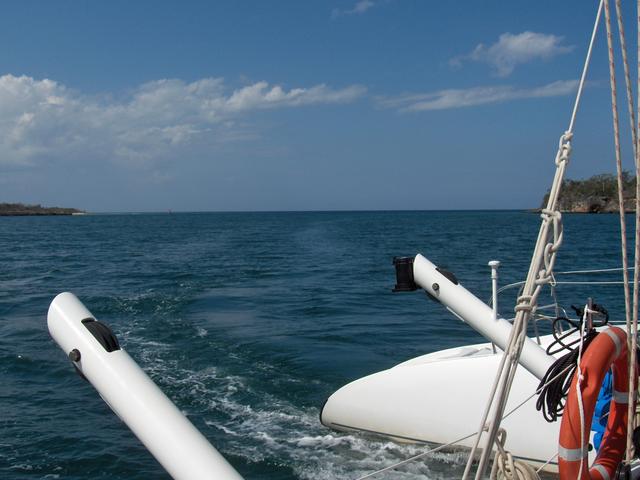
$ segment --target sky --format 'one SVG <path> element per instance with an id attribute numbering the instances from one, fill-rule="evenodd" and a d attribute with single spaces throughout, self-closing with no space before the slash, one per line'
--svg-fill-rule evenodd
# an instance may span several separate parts
<path id="1" fill-rule="evenodd" d="M 94 212 L 181 211 L 510 209 L 538 207 L 553 177 L 558 138 L 566 130 L 597 7 L 597 1 L 434 1 L 430 0 L 118 1 L 100 2 L 23 0 L 3 3 L 0 36 L 0 201 L 74 207 Z M 569 178 L 615 171 L 606 42 L 602 24 L 584 97 L 576 124 Z M 626 169 L 632 169 L 623 79 L 620 73 L 618 85 Z M 622 0 L 628 41 L 635 41 L 635 2 Z M 635 46 L 630 42 L 630 52 L 635 62 Z"/>

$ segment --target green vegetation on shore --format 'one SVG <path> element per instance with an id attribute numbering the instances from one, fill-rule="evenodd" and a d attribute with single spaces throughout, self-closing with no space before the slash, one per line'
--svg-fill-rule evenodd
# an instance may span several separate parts
<path id="1" fill-rule="evenodd" d="M 559 199 L 559 210 L 563 212 L 590 213 L 613 213 L 619 210 L 617 178 L 612 174 L 599 174 L 583 180 L 575 180 L 567 179 L 563 181 Z M 625 212 L 635 212 L 635 178 L 626 170 L 623 174 L 623 193 Z M 541 208 L 545 208 L 550 192 L 546 192 Z"/>
<path id="2" fill-rule="evenodd" d="M 20 203 L 0 203 L 0 216 L 22 216 L 55 215 L 65 215 L 82 214 L 86 212 L 73 208 L 49 207 L 43 207 L 40 205 L 27 205 Z"/>

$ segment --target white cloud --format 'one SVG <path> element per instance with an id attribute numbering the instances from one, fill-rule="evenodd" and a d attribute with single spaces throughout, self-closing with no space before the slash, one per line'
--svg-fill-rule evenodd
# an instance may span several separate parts
<path id="1" fill-rule="evenodd" d="M 235 91 L 225 102 L 225 108 L 232 111 L 267 108 L 279 106 L 299 106 L 326 103 L 341 103 L 348 102 L 364 94 L 365 90 L 363 86 L 351 86 L 341 90 L 333 90 L 322 84 L 307 89 L 303 88 L 292 89 L 286 92 L 279 86 L 269 87 L 268 82 L 260 82 Z"/>
<path id="2" fill-rule="evenodd" d="M 352 8 L 348 9 L 333 9 L 332 13 L 332 17 L 334 18 L 345 15 L 363 14 L 364 13 L 376 5 L 376 3 L 372 0 L 358 0 Z"/>
<path id="3" fill-rule="evenodd" d="M 577 89 L 578 82 L 574 79 L 564 81 L 557 81 L 543 86 L 531 88 L 516 88 L 512 86 L 500 86 L 476 87 L 465 89 L 449 89 L 428 93 L 403 95 L 395 97 L 379 98 L 379 104 L 384 108 L 391 108 L 403 112 L 415 112 L 433 110 L 440 110 L 465 107 L 504 102 L 517 99 L 549 97 L 568 95 Z"/>
<path id="4" fill-rule="evenodd" d="M 351 102 L 364 95 L 366 88 L 355 85 L 340 89 L 333 89 L 323 84 L 305 88 L 286 89 L 260 82 L 231 91 L 220 78 L 206 78 L 190 83 L 175 79 L 154 81 L 142 85 L 126 96 L 116 100 L 108 96 L 89 96 L 70 89 L 52 80 L 38 80 L 25 76 L 3 75 L 0 81 L 0 165 L 30 165 L 53 158 L 82 159 L 100 158 L 125 163 L 141 163 L 164 158 L 180 158 L 180 154 L 196 147 L 203 151 L 215 144 L 246 138 L 249 134 L 238 119 L 247 117 L 251 111 L 268 109 Z"/>
<path id="5" fill-rule="evenodd" d="M 517 65 L 540 59 L 545 60 L 570 52 L 575 47 L 562 45 L 563 37 L 554 35 L 526 31 L 520 34 L 502 33 L 497 42 L 489 46 L 478 44 L 470 54 L 454 58 L 449 62 L 453 66 L 461 66 L 463 62 L 470 60 L 489 64 L 494 68 L 497 75 L 502 77 L 510 75 Z"/>

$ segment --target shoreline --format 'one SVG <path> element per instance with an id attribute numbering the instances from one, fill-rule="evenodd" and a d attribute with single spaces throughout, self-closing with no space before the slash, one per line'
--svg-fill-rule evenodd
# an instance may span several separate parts
<path id="1" fill-rule="evenodd" d="M 87 212 L 74 208 L 50 207 L 43 207 L 40 205 L 27 205 L 19 203 L 0 203 L 0 216 L 56 216 L 65 215 L 69 216 L 74 215 L 85 215 Z"/>

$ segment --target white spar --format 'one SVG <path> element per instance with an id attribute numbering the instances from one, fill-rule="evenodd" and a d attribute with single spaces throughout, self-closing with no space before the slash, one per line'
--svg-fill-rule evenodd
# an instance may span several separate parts
<path id="1" fill-rule="evenodd" d="M 414 282 L 443 304 L 454 314 L 500 348 L 504 350 L 513 326 L 507 321 L 499 317 L 495 318 L 493 310 L 487 305 L 462 286 L 441 273 L 434 264 L 419 253 L 415 258 L 413 264 Z M 519 363 L 535 376 L 541 380 L 555 359 L 546 353 L 544 349 L 528 337 L 525 341 Z"/>
<path id="2" fill-rule="evenodd" d="M 177 480 L 242 480 L 241 476 L 189 421 L 123 349 L 108 350 L 114 346 L 102 335 L 103 341 L 98 340 L 105 330 L 73 293 L 61 293 L 51 303 L 48 313 L 48 326 L 51 336 L 73 362 L 76 367 L 95 388 L 112 410 L 118 415 L 173 478 Z M 90 327 L 97 333 L 92 333 Z"/>

